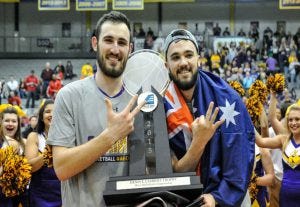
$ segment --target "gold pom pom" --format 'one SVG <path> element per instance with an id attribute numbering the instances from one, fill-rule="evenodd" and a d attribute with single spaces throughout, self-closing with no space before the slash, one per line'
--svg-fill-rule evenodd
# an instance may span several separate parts
<path id="1" fill-rule="evenodd" d="M 31 172 L 32 166 L 28 163 L 27 159 L 14 153 L 14 151 L 13 147 L 5 147 L 7 148 L 0 149 L 1 161 L 2 169 L 2 173 L 0 176 L 0 186 L 2 187 L 2 191 L 5 195 L 7 197 L 12 197 L 18 195 L 24 191 L 29 183 L 31 176 Z"/>
<path id="2" fill-rule="evenodd" d="M 256 80 L 251 86 L 249 89 L 249 96 L 256 96 L 262 104 L 266 102 L 268 95 L 268 91 L 269 93 L 267 86 L 260 80 Z"/>
<path id="3" fill-rule="evenodd" d="M 256 183 L 257 179 L 257 175 L 254 173 L 253 173 L 250 181 L 248 189 L 249 189 L 249 193 L 252 200 L 255 200 L 257 196 L 258 192 L 257 184 Z"/>
<path id="4" fill-rule="evenodd" d="M 16 105 L 6 104 L 1 104 L 0 107 L 0 113 L 1 113 L 6 109 L 10 107 L 16 108 L 14 109 L 16 110 L 18 115 L 21 117 L 25 117 L 26 115 L 26 114 L 20 107 Z"/>
<path id="5" fill-rule="evenodd" d="M 42 155 L 43 155 L 43 157 L 44 165 L 48 167 L 53 167 L 53 161 L 52 150 L 51 146 L 47 145 L 46 146 Z"/>
<path id="6" fill-rule="evenodd" d="M 257 96 L 258 95 L 253 95 L 255 96 L 252 96 L 247 99 L 246 106 L 247 109 L 252 121 L 254 124 L 254 125 L 258 124 L 259 120 L 259 118 L 263 110 L 263 106 L 260 100 Z"/>
<path id="7" fill-rule="evenodd" d="M 243 87 L 240 83 L 241 82 L 235 81 L 230 81 L 228 82 L 231 87 L 236 91 L 238 92 L 240 96 L 244 96 L 245 95 L 245 91 Z"/>
<path id="8" fill-rule="evenodd" d="M 283 91 L 285 87 L 285 79 L 283 75 L 278 73 L 273 76 L 274 75 L 270 75 L 267 80 L 267 88 L 273 92 L 279 93 Z"/>

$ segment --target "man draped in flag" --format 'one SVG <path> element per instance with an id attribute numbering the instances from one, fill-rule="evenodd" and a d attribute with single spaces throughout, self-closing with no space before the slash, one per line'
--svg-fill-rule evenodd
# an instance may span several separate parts
<path id="1" fill-rule="evenodd" d="M 167 37 L 165 43 L 165 51 L 166 65 L 169 70 L 171 81 L 164 98 L 170 146 L 172 151 L 172 163 L 174 172 L 181 172 L 196 171 L 201 177 L 201 181 L 204 187 L 204 194 L 200 196 L 204 199 L 205 206 L 240 206 L 245 196 L 253 167 L 254 155 L 254 127 L 246 109 L 239 95 L 224 81 L 220 78 L 210 73 L 198 69 L 198 46 L 194 36 L 187 30 L 179 29 L 171 32 Z M 213 106 L 217 106 L 214 111 Z"/>

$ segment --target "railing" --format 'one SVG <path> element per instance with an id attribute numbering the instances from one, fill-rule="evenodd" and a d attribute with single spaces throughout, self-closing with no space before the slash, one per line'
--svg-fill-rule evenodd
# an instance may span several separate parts
<path id="1" fill-rule="evenodd" d="M 0 37 L 0 58 L 28 58 L 32 57 L 39 58 L 48 58 L 79 57 L 86 58 L 93 57 L 90 52 L 90 37 Z M 229 42 L 233 41 L 237 43 L 241 42 L 248 43 L 252 41 L 251 39 L 232 36 L 230 37 L 217 37 L 210 35 L 204 36 L 197 36 L 200 42 L 204 41 L 207 47 L 216 50 L 216 46 L 217 42 L 225 43 L 227 42 L 229 46 Z M 145 38 L 134 38 L 134 49 L 136 50 L 143 49 L 144 43 Z"/>
<path id="2" fill-rule="evenodd" d="M 0 37 L 0 53 L 46 53 L 44 54 L 53 53 L 65 53 L 72 52 L 85 53 L 89 52 L 90 48 L 90 39 L 87 37 Z"/>

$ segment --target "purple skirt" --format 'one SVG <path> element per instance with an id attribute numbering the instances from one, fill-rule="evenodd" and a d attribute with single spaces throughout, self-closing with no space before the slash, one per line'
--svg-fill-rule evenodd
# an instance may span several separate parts
<path id="1" fill-rule="evenodd" d="M 62 205 L 61 194 L 61 187 L 60 182 L 57 177 L 55 173 L 53 168 L 43 167 L 41 169 L 34 173 L 33 173 L 30 184 L 29 188 L 30 196 L 30 207 L 61 207 Z"/>

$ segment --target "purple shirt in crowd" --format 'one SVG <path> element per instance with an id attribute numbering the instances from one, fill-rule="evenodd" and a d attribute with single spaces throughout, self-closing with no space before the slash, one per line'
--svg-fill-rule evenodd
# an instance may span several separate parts
<path id="1" fill-rule="evenodd" d="M 268 68 L 268 70 L 274 71 L 275 69 L 276 71 L 276 66 L 277 62 L 275 58 L 271 57 L 269 57 L 268 59 L 267 57 L 266 64 Z"/>

